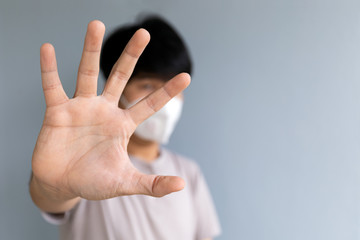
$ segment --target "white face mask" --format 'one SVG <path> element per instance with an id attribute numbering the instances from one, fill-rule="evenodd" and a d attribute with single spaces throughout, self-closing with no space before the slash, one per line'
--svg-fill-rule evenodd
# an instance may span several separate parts
<path id="1" fill-rule="evenodd" d="M 141 138 L 146 140 L 155 141 L 162 144 L 167 144 L 170 138 L 181 115 L 183 102 L 180 98 L 174 97 L 162 108 L 157 112 L 144 121 L 140 124 L 139 124 L 134 133 Z M 134 105 L 142 99 L 139 99 L 133 102 L 129 103 L 126 98 L 122 95 L 119 101 L 125 106 L 123 107 L 129 108 Z"/>

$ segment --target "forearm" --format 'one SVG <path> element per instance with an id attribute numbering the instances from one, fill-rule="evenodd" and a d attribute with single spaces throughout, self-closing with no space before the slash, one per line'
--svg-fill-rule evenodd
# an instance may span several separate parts
<path id="1" fill-rule="evenodd" d="M 71 209 L 80 201 L 80 197 L 72 198 L 68 199 L 68 198 L 64 196 L 60 196 L 51 191 L 52 190 L 47 189 L 38 182 L 36 178 L 32 175 L 31 178 L 29 185 L 29 189 L 31 197 L 34 203 L 42 210 L 46 212 L 53 213 L 63 213 Z"/>

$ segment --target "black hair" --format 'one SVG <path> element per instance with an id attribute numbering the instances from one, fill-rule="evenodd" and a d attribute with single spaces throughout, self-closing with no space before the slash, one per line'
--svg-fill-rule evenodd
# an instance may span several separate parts
<path id="1" fill-rule="evenodd" d="M 159 16 L 152 15 L 145 18 L 141 21 L 137 23 L 118 28 L 105 40 L 102 49 L 100 61 L 100 67 L 106 80 L 109 76 L 112 68 L 115 63 L 121 54 L 126 45 L 135 32 L 140 28 L 144 28 L 150 33 L 151 37 L 150 42 L 140 57 L 133 72 L 131 77 L 142 75 L 148 75 L 158 77 L 165 81 L 170 79 L 181 72 L 186 72 L 191 74 L 192 64 L 189 54 L 184 42 L 181 37 L 172 26 Z"/>

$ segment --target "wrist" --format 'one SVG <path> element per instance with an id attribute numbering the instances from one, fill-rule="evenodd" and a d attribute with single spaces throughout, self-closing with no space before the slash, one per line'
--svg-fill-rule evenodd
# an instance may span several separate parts
<path id="1" fill-rule="evenodd" d="M 34 203 L 42 210 L 46 212 L 55 213 L 61 213 L 71 209 L 81 199 L 78 197 L 70 195 L 72 194 L 67 194 L 60 191 L 59 190 L 45 184 L 40 181 L 33 175 L 30 182 L 30 194 Z"/>

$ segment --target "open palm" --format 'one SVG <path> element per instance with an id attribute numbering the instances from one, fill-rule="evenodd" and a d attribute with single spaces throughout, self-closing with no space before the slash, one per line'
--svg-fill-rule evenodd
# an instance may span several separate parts
<path id="1" fill-rule="evenodd" d="M 155 196 L 162 196 L 183 189 L 184 183 L 181 178 L 173 176 L 167 176 L 145 175 L 136 170 L 129 160 L 127 149 L 128 142 L 137 125 L 164 106 L 169 100 L 187 87 L 190 82 L 189 74 L 180 74 L 171 80 L 165 85 L 129 109 L 118 109 L 118 101 L 138 59 L 150 39 L 148 32 L 143 29 L 138 30 L 131 39 L 113 68 L 103 92 L 99 97 L 96 93 L 99 70 L 99 62 L 101 46 L 105 30 L 104 25 L 98 21 L 91 21 L 89 25 L 85 40 L 83 53 L 78 72 L 77 85 L 74 98 L 69 99 L 63 89 L 58 74 L 54 48 L 49 44 L 44 44 L 41 48 L 40 54 L 43 88 L 47 107 L 43 124 L 33 154 L 32 165 L 34 177 L 44 187 L 68 199 L 79 197 L 94 200 L 105 199 L 122 195 L 137 194 L 145 194 Z"/>

